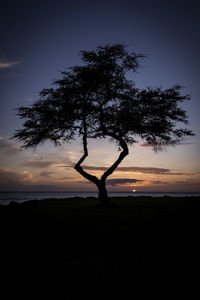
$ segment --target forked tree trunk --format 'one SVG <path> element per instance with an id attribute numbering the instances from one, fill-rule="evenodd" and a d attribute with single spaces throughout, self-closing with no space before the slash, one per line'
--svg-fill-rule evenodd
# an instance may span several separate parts
<path id="1" fill-rule="evenodd" d="M 126 143 L 122 138 L 114 134 L 107 132 L 104 127 L 104 130 L 106 135 L 110 136 L 118 141 L 122 149 L 123 149 L 118 158 L 113 164 L 113 165 L 108 168 L 103 174 L 99 180 L 96 176 L 95 176 L 88 173 L 81 167 L 81 165 L 88 155 L 87 142 L 87 132 L 86 121 L 84 118 L 83 123 L 83 127 L 84 131 L 83 138 L 83 147 L 84 153 L 83 155 L 74 167 L 76 171 L 80 173 L 83 177 L 94 183 L 97 187 L 99 192 L 99 197 L 100 205 L 104 207 L 112 205 L 108 195 L 106 187 L 106 181 L 107 177 L 111 175 L 121 162 L 124 158 L 129 153 L 127 144 Z"/>
<path id="2" fill-rule="evenodd" d="M 100 180 L 95 176 L 92 175 L 88 173 L 77 163 L 74 168 L 75 168 L 77 172 L 78 172 L 85 178 L 92 182 L 97 186 L 98 190 L 98 194 L 99 202 L 102 207 L 109 207 L 111 204 L 111 202 L 108 196 L 107 190 L 106 187 L 105 182 L 104 180 Z M 84 156 L 80 159 L 82 160 L 83 158 L 83 160 L 85 159 Z"/>
<path id="3" fill-rule="evenodd" d="M 106 187 L 106 180 L 109 175 L 111 175 L 121 162 L 128 153 L 128 148 L 126 142 L 122 139 L 117 139 L 115 135 L 114 137 L 119 141 L 121 147 L 123 150 L 120 154 L 118 158 L 111 167 L 110 167 L 105 171 L 101 177 L 101 179 L 98 179 L 97 177 L 90 174 L 85 171 L 81 166 L 82 163 L 88 155 L 87 144 L 87 136 L 86 133 L 83 137 L 83 144 L 84 154 L 77 163 L 74 168 L 78 172 L 85 178 L 92 182 L 97 186 L 99 193 L 99 201 L 101 206 L 106 207 L 110 206 L 111 202 L 108 196 L 107 190 Z"/>

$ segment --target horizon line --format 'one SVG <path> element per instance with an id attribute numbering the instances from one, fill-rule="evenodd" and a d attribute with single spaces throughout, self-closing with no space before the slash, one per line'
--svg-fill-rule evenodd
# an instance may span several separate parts
<path id="1" fill-rule="evenodd" d="M 40 191 L 36 190 L 37 191 L 31 190 L 11 190 L 13 191 L 5 190 L 0 190 L 0 194 L 1 192 L 8 193 L 15 193 L 19 192 L 23 193 L 27 192 L 32 193 L 98 193 L 98 191 L 83 191 L 65 190 L 51 190 L 53 191 L 44 190 Z M 108 191 L 108 193 L 130 193 L 134 194 L 139 193 L 200 193 L 200 189 L 199 191 Z"/>

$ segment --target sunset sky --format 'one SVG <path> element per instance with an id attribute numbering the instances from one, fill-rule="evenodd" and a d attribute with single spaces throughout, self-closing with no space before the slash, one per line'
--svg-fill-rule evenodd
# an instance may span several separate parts
<path id="1" fill-rule="evenodd" d="M 0 50 L 0 191 L 96 191 L 95 186 L 84 179 L 72 168 L 82 154 L 82 146 L 80 138 L 73 142 L 56 147 L 49 143 L 39 146 L 35 151 L 21 149 L 19 142 L 9 139 L 16 129 L 22 128 L 22 121 L 15 114 L 14 109 L 20 106 L 28 106 L 36 100 L 41 89 L 48 88 L 53 80 L 61 77 L 59 71 L 71 66 L 81 64 L 79 50 L 94 50 L 99 44 L 114 43 L 123 43 L 128 45 L 130 50 L 141 53 L 147 56 L 138 72 L 131 75 L 138 88 L 144 88 L 148 86 L 168 88 L 176 84 L 184 85 L 183 94 L 191 94 L 191 101 L 184 103 L 183 108 L 187 110 L 190 122 L 189 128 L 194 131 L 195 136 L 184 140 L 182 144 L 173 147 L 169 147 L 164 151 L 156 153 L 141 140 L 134 146 L 130 147 L 130 153 L 115 172 L 108 180 L 107 185 L 109 191 L 160 191 L 195 192 L 200 191 L 200 132 L 199 127 L 200 104 L 199 93 L 200 63 L 199 56 L 200 50 L 199 31 L 200 25 L 198 1 L 143 1 L 126 0 L 120 1 L 77 1 L 34 1 L 10 1 L 1 5 L 0 31 L 1 35 Z M 119 154 L 117 146 L 108 139 L 97 141 L 89 140 L 89 157 L 84 163 L 85 168 L 89 172 L 98 176 L 115 161 Z"/>

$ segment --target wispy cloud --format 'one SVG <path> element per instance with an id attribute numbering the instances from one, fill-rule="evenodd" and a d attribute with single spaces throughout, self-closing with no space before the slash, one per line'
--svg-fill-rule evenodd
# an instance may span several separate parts
<path id="1" fill-rule="evenodd" d="M 8 139 L 9 138 L 4 137 L 0 137 L 0 154 L 15 154 L 20 151 L 21 151 L 21 148 L 16 144 Z"/>
<path id="2" fill-rule="evenodd" d="M 17 186 L 26 183 L 31 183 L 33 179 L 33 177 L 31 173 L 27 171 L 19 172 L 14 171 L 6 168 L 0 168 L 0 180 L 1 184 L 0 185 L 7 185 L 8 187 L 11 186 Z"/>
<path id="3" fill-rule="evenodd" d="M 179 172 L 175 172 L 172 170 L 164 168 L 146 167 L 137 167 L 131 166 L 129 167 L 118 167 L 116 170 L 116 172 L 129 172 L 145 174 L 165 175 L 183 175 L 188 176 L 193 175 L 195 174 Z M 100 167 L 90 166 L 84 165 L 83 168 L 89 171 L 105 171 L 109 168 L 107 167 Z"/>
<path id="4" fill-rule="evenodd" d="M 174 183 L 179 184 L 191 184 L 189 185 L 193 184 L 197 184 L 200 188 L 200 181 L 191 181 L 187 180 L 189 181 L 186 180 L 184 181 L 178 181 Z"/>
<path id="5" fill-rule="evenodd" d="M 73 191 L 94 190 L 93 184 L 87 184 L 87 182 L 82 181 L 78 180 L 78 182 L 76 177 L 71 177 L 60 179 L 55 179 L 51 182 L 49 179 L 47 184 L 42 179 L 41 177 L 35 176 L 29 171 L 16 171 L 6 168 L 0 168 L 0 191 Z"/>
<path id="6" fill-rule="evenodd" d="M 143 144 L 138 144 L 138 147 L 141 148 L 146 148 L 153 149 L 153 147 L 147 143 L 141 143 Z"/>
<path id="7" fill-rule="evenodd" d="M 184 140 L 176 145 L 177 146 L 188 145 L 192 145 L 196 143 L 188 141 L 187 140 L 186 138 L 185 140 Z M 149 144 L 145 142 L 146 143 L 138 144 L 139 149 L 140 148 L 146 148 L 153 149 L 153 147 Z"/>
<path id="8" fill-rule="evenodd" d="M 29 160 L 31 161 L 26 161 L 21 164 L 22 166 L 36 168 L 45 168 L 50 167 L 55 164 L 55 162 L 49 161 L 45 161 Z"/>
<path id="9" fill-rule="evenodd" d="M 58 167 L 62 166 L 63 162 L 61 161 L 42 160 L 28 160 L 24 162 L 20 165 L 26 167 L 30 167 L 39 169 L 42 168 L 42 169 L 45 168 L 54 167 Z"/>
<path id="10" fill-rule="evenodd" d="M 107 184 L 113 186 L 122 185 L 134 183 L 144 182 L 144 180 L 130 179 L 126 178 L 128 179 L 122 178 L 118 178 L 116 179 L 111 179 L 107 180 Z"/>
<path id="11" fill-rule="evenodd" d="M 53 172 L 44 171 L 40 173 L 40 176 L 45 177 L 50 177 L 56 173 Z"/>
<path id="12" fill-rule="evenodd" d="M 153 184 L 158 185 L 168 184 L 168 182 L 162 181 L 152 181 L 149 183 Z"/>
<path id="13" fill-rule="evenodd" d="M 85 182 L 85 179 L 78 177 L 61 177 L 63 178 L 56 179 L 56 183 L 69 182 L 67 183 L 71 182 L 80 184 L 81 183 Z M 85 183 L 90 183 L 89 181 Z"/>
<path id="14" fill-rule="evenodd" d="M 5 69 L 13 67 L 22 63 L 22 61 L 20 60 L 16 61 L 0 61 L 0 69 Z"/>

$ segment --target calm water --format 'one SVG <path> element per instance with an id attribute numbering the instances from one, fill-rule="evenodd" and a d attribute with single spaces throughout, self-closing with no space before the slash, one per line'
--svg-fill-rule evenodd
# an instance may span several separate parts
<path id="1" fill-rule="evenodd" d="M 51 198 L 61 199 L 63 198 L 84 197 L 82 198 L 91 197 L 96 197 L 98 196 L 97 192 L 0 192 L 0 204 L 8 204 L 13 201 L 18 202 L 22 202 L 32 200 L 39 200 Z M 162 193 L 156 192 L 152 193 L 146 192 L 109 192 L 109 196 L 112 197 L 117 197 L 138 196 L 144 196 L 161 197 L 167 195 L 173 197 L 194 196 L 200 196 L 200 193 L 168 193 L 166 192 Z"/>

